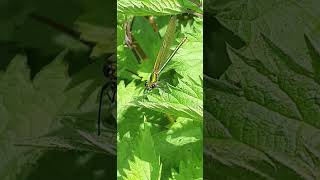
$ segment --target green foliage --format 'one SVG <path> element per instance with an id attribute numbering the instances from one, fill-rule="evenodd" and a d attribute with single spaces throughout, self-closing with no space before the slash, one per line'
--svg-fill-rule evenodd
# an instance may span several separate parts
<path id="1" fill-rule="evenodd" d="M 33 161 L 39 154 L 35 152 L 30 152 L 31 148 L 13 146 L 18 139 L 29 137 L 29 138 L 36 137 L 47 134 L 55 130 L 60 126 L 56 117 L 63 112 L 65 105 L 70 99 L 70 94 L 63 92 L 70 79 L 66 73 L 67 67 L 63 60 L 66 52 L 63 52 L 50 64 L 37 74 L 31 82 L 30 77 L 30 70 L 26 64 L 26 56 L 22 55 L 17 55 L 11 62 L 6 71 L 2 73 L 0 86 L 1 88 L 0 98 L 1 100 L 0 104 L 1 110 L 0 109 L 1 123 L 0 135 L 2 143 L 0 147 L 2 152 L 0 157 L 1 161 L 0 175 L 1 179 L 15 179 L 16 175 L 20 173 L 19 169 L 23 169 L 24 165 Z M 76 104 L 73 107 L 69 105 L 68 109 L 76 108 Z"/>
<path id="2" fill-rule="evenodd" d="M 160 112 L 164 112 L 169 115 L 180 117 L 190 118 L 192 119 L 201 121 L 203 116 L 202 113 L 203 110 L 202 105 L 202 84 L 197 84 L 203 80 L 199 78 L 198 82 L 193 81 L 189 79 L 189 82 L 186 82 L 179 80 L 179 84 L 175 87 L 168 85 L 168 89 L 159 89 L 159 94 L 151 94 L 146 96 L 147 100 L 142 100 L 138 102 L 137 106 L 143 106 L 149 109 Z"/>
<path id="3" fill-rule="evenodd" d="M 129 165 L 128 169 L 124 169 L 125 176 L 124 179 L 129 179 L 127 180 L 136 179 L 160 179 L 161 175 L 161 171 L 160 156 L 156 154 L 153 138 L 152 138 L 149 125 L 144 123 L 140 129 L 139 134 L 134 141 L 136 143 L 131 147 L 132 149 L 132 153 L 134 154 L 133 161 L 129 160 L 129 162 L 124 162 L 129 164 Z M 122 154 L 125 156 L 126 151 L 120 151 L 118 155 Z M 124 164 L 118 164 L 121 168 Z M 122 146 L 122 143 L 120 143 L 119 146 Z"/>
<path id="4" fill-rule="evenodd" d="M 187 41 L 169 63 L 165 67 L 160 76 L 159 87 L 149 92 L 144 90 L 144 81 L 149 79 L 152 71 L 156 56 L 160 48 L 169 17 L 164 15 L 174 15 L 184 13 L 189 6 L 184 3 L 188 1 L 168 1 L 164 2 L 158 1 L 118 1 L 118 16 L 124 16 L 126 20 L 118 22 L 118 43 L 117 52 L 118 66 L 117 110 L 118 134 L 118 179 L 196 179 L 202 179 L 202 126 L 203 110 L 202 97 L 202 19 L 191 15 L 187 15 L 190 19 L 179 19 L 175 38 L 172 48 L 173 49 L 183 37 L 188 37 Z M 139 61 L 134 55 L 132 50 L 125 46 L 124 39 L 124 23 L 132 21 L 132 15 L 136 16 L 149 15 L 157 15 L 162 17 L 155 17 L 155 21 L 160 31 L 155 32 L 147 19 L 143 17 L 135 17 L 132 26 L 132 34 L 147 56 L 146 60 Z M 192 172 L 188 169 L 192 167 Z"/>
<path id="5" fill-rule="evenodd" d="M 205 137 L 205 178 L 212 179 L 319 179 L 319 138 L 319 119 L 320 115 L 319 100 L 320 87 L 318 79 L 319 43 L 319 22 L 317 17 L 320 12 L 315 7 L 320 5 L 318 1 L 311 0 L 307 1 L 240 1 L 235 0 L 224 4 L 220 2 L 219 6 L 209 5 L 211 11 L 215 11 L 215 17 L 221 25 L 226 27 L 243 40 L 247 45 L 240 49 L 235 49 L 235 43 L 231 43 L 226 47 L 229 59 L 232 63 L 219 79 L 205 78 L 206 87 L 205 92 L 206 96 L 205 105 L 207 111 L 205 115 L 206 124 Z"/>
<path id="6" fill-rule="evenodd" d="M 25 178 L 32 169 L 29 165 L 35 162 L 43 155 L 46 149 L 61 149 L 71 151 L 82 151 L 116 155 L 115 144 L 115 131 L 111 128 L 107 128 L 103 129 L 103 135 L 99 137 L 96 134 L 96 130 L 93 126 L 95 123 L 98 105 L 96 101 L 98 91 L 97 86 L 97 82 L 87 79 L 83 81 L 79 77 L 74 80 L 68 75 L 68 68 L 65 59 L 67 54 L 66 50 L 56 57 L 50 64 L 45 67 L 31 80 L 30 77 L 30 70 L 27 64 L 27 59 L 25 55 L 17 55 L 10 63 L 5 72 L 1 72 L 0 115 L 2 118 L 0 132 L 1 143 L 0 147 L 1 151 L 0 175 L 1 179 L 16 179 Z M 93 68 L 89 66 L 85 72 Z M 91 88 L 95 88 L 94 92 Z M 82 72 L 78 74 L 81 76 Z"/>
<path id="7" fill-rule="evenodd" d="M 141 16 L 148 16 L 152 15 L 154 16 L 173 15 L 180 14 L 186 12 L 188 8 L 189 9 L 196 10 L 194 11 L 201 12 L 202 11 L 196 4 L 189 0 L 168 0 L 170 1 L 164 0 L 153 1 L 149 0 L 135 0 L 131 1 L 121 0 L 119 1 L 118 2 L 118 12 L 122 13 L 126 15 Z"/>
<path id="8" fill-rule="evenodd" d="M 108 57 L 114 52 L 114 27 L 116 20 L 116 3 L 98 0 L 90 1 L 31 1 L 25 2 L 13 0 L 1 3 L 1 16 L 0 23 L 1 28 L 0 47 L 1 54 L 0 71 L 0 120 L 0 179 L 69 179 L 73 171 L 78 171 L 73 178 L 82 179 L 99 179 L 109 174 L 108 169 L 116 166 L 113 159 L 113 165 L 105 165 L 115 154 L 116 133 L 114 127 L 103 128 L 101 137 L 97 137 L 95 127 L 98 110 L 97 99 L 101 86 L 109 80 L 104 77 L 101 70 L 105 62 L 101 59 Z M 114 120 L 109 101 L 103 107 L 103 122 Z M 65 154 L 71 153 L 74 158 L 50 158 L 51 154 L 63 149 Z M 78 168 L 81 163 L 77 162 L 68 167 L 68 163 L 85 157 L 89 156 L 83 166 L 89 167 L 84 170 Z M 53 173 L 49 178 L 46 169 L 54 172 L 59 168 L 52 168 L 52 163 L 56 164 L 60 163 L 59 167 L 64 168 L 61 173 Z M 97 158 L 99 152 L 101 160 L 106 161 L 97 168 Z M 53 151 L 47 152 L 48 148 Z M 90 165 L 91 161 L 95 166 Z M 61 53 L 65 49 L 69 50 Z M 96 175 L 97 170 L 100 174 Z"/>

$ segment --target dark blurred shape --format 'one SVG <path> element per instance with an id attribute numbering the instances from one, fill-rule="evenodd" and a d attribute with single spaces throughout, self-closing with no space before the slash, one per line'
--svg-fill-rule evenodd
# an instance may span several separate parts
<path id="1" fill-rule="evenodd" d="M 96 131 L 96 121 L 98 114 L 98 99 L 97 92 L 106 80 L 103 76 L 103 64 L 109 62 L 110 57 L 115 56 L 117 10 L 116 1 L 94 0 L 32 0 L 28 1 L 16 0 L 5 0 L 0 3 L 0 137 L 0 179 L 17 180 L 57 179 L 64 180 L 74 179 L 85 180 L 116 179 L 116 165 L 117 159 L 115 154 L 102 153 L 110 146 L 115 147 L 115 141 L 104 138 L 116 136 L 115 106 L 103 105 L 103 125 L 101 138 L 95 137 Z M 62 120 L 69 118 L 74 121 L 68 125 Z M 86 144 L 93 149 L 81 149 L 81 144 Z M 71 132 L 79 135 L 75 137 L 69 136 Z M 74 124 L 86 124 L 86 126 L 78 126 Z M 106 133 L 106 129 L 112 129 Z"/>
<path id="2" fill-rule="evenodd" d="M 205 12 L 204 17 L 204 74 L 214 78 L 219 78 L 221 75 L 227 68 L 231 63 L 227 53 L 227 44 L 234 48 L 239 49 L 245 45 L 243 41 L 239 37 L 235 35 L 229 30 L 222 26 L 213 14 Z M 206 11 L 206 7 L 205 8 Z"/>

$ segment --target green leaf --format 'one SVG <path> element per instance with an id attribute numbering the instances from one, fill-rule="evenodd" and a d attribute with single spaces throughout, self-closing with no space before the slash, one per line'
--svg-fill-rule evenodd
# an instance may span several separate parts
<path id="1" fill-rule="evenodd" d="M 76 89 L 81 87 L 83 91 L 83 92 L 80 99 L 80 105 L 86 104 L 84 103 L 88 101 L 89 101 L 90 97 L 94 93 L 100 93 L 95 91 L 99 90 L 100 91 L 102 87 L 105 83 L 110 82 L 103 74 L 103 68 L 105 61 L 98 59 L 100 60 L 94 60 L 93 62 L 82 69 L 77 73 L 72 76 L 71 79 L 66 88 L 66 91 L 72 92 L 72 89 L 76 90 Z"/>
<path id="2" fill-rule="evenodd" d="M 118 98 L 119 96 L 117 103 L 117 121 L 118 119 L 120 123 L 122 118 L 122 117 L 126 110 L 131 104 L 135 97 L 140 95 L 142 92 L 142 90 L 141 89 L 136 87 L 134 83 L 131 83 L 127 85 L 125 85 L 123 81 L 120 81 L 117 88 Z"/>
<path id="3" fill-rule="evenodd" d="M 172 174 L 172 178 L 169 179 L 176 180 L 181 180 L 190 179 L 197 180 L 201 180 L 203 179 L 202 164 L 202 159 L 198 159 L 198 156 L 193 154 L 191 154 L 191 159 L 189 156 L 189 160 L 181 161 L 179 167 L 179 173 L 174 170 L 173 170 Z"/>
<path id="4" fill-rule="evenodd" d="M 310 57 L 306 54 L 307 47 L 304 41 L 303 35 L 309 28 L 309 31 L 319 31 L 319 27 L 320 23 L 319 19 L 320 13 L 319 8 L 315 8 L 320 6 L 320 2 L 316 0 L 301 1 L 279 0 L 272 0 L 268 1 L 260 0 L 256 1 L 250 0 L 234 0 L 225 8 L 218 12 L 217 18 L 220 23 L 229 29 L 249 45 L 248 53 L 260 58 L 265 57 L 262 50 L 258 47 L 256 45 L 259 38 L 260 34 L 264 34 L 266 36 L 280 48 L 288 54 L 296 62 L 308 70 L 312 70 L 312 66 L 309 60 Z"/>
<path id="5" fill-rule="evenodd" d="M 230 173 L 229 178 L 240 172 L 235 170 L 234 165 L 238 166 L 242 171 L 247 173 L 247 178 L 254 174 L 255 178 L 274 179 L 282 177 L 300 177 L 304 179 L 317 179 L 320 166 L 319 161 L 320 157 L 319 149 L 320 145 L 319 128 L 320 108 L 318 99 L 320 91 L 320 87 L 315 74 L 310 72 L 304 67 L 298 64 L 281 48 L 263 34 L 259 39 L 260 51 L 268 55 L 268 63 L 265 59 L 253 58 L 242 51 L 228 48 L 232 64 L 219 81 L 224 83 L 228 82 L 230 87 L 235 86 L 244 93 L 236 93 L 223 90 L 219 84 L 213 81 L 207 81 L 206 98 L 205 104 L 209 113 L 204 117 L 209 117 L 207 124 L 217 126 L 209 128 L 216 132 L 207 133 L 206 152 L 206 156 L 214 159 L 222 164 L 227 169 L 231 169 L 235 174 Z M 313 44 L 309 44 L 310 51 L 314 53 L 319 54 Z M 232 154 L 236 149 L 242 153 Z M 219 177 L 219 172 L 215 172 L 214 177 Z M 275 172 L 274 168 L 281 170 Z"/>
<path id="6" fill-rule="evenodd" d="M 204 151 L 206 155 L 205 160 L 205 167 L 206 167 L 205 171 L 211 171 L 209 166 L 215 166 L 216 163 L 220 163 L 225 166 L 229 167 L 230 172 L 230 176 L 238 176 L 234 169 L 238 168 L 242 169 L 241 173 L 246 173 L 250 172 L 256 175 L 257 178 L 261 177 L 265 179 L 274 179 L 265 172 L 270 171 L 276 171 L 275 166 L 272 161 L 268 156 L 256 149 L 252 148 L 249 146 L 240 142 L 236 141 L 231 138 L 229 139 L 217 138 L 207 137 L 205 141 Z M 221 174 L 221 172 L 210 172 L 213 174 Z M 256 165 L 259 164 L 259 166 Z"/>
<path id="7" fill-rule="evenodd" d="M 93 58 L 103 57 L 104 55 L 109 54 L 115 52 L 115 45 L 114 47 L 115 41 L 115 33 L 116 33 L 114 28 L 111 28 L 97 25 L 88 23 L 89 22 L 85 22 L 78 21 L 76 24 L 78 31 L 82 33 L 80 38 L 89 42 L 95 43 L 96 44 L 93 48 L 90 56 Z"/>
<path id="8" fill-rule="evenodd" d="M 20 138 L 41 136 L 50 132 L 58 128 L 59 124 L 56 118 L 65 101 L 66 97 L 64 93 L 64 89 L 69 81 L 69 78 L 67 74 L 67 67 L 63 60 L 66 52 L 62 52 L 56 59 L 37 74 L 33 81 L 30 80 L 30 73 L 26 63 L 26 57 L 22 55 L 17 55 L 11 62 L 1 77 L 0 87 L 0 117 L 2 117 L 1 124 L 0 138 L 2 142 L 0 146 L 1 153 L 0 156 L 0 179 L 15 179 L 16 174 L 20 173 L 25 164 L 32 160 L 33 162 L 37 157 L 34 151 L 28 147 L 18 147 L 14 146 L 15 141 Z"/>
<path id="9" fill-rule="evenodd" d="M 73 133 L 70 133 L 71 128 L 66 128 L 53 133 L 57 135 L 52 135 L 40 137 L 32 138 L 23 138 L 16 142 L 16 145 L 22 147 L 20 146 L 48 149 L 56 150 L 73 151 L 83 151 L 88 152 L 103 153 L 115 155 L 116 153 L 114 145 L 111 145 L 112 139 L 114 137 L 104 137 L 93 134 L 79 130 Z"/>
<path id="10" fill-rule="evenodd" d="M 220 179 L 317 179 L 319 167 L 319 139 L 318 135 L 319 126 L 318 122 L 319 116 L 318 95 L 319 91 L 317 59 L 319 50 L 319 9 L 315 8 L 319 6 L 319 2 L 313 0 L 301 2 L 284 0 L 280 1 L 273 0 L 269 1 L 248 1 L 242 0 L 222 1 L 218 0 L 209 2 L 211 16 L 217 14 L 216 17 L 219 22 L 247 43 L 247 46 L 238 51 L 232 48 L 240 48 L 234 43 L 230 43 L 233 47 L 227 47 L 232 64 L 219 80 L 206 79 L 206 98 L 205 105 L 210 108 L 205 115 L 206 123 L 206 142 L 211 142 L 206 145 L 206 176 Z M 304 38 L 303 33 L 309 34 Z"/>
<path id="11" fill-rule="evenodd" d="M 160 112 L 175 116 L 176 117 L 184 117 L 194 119 L 202 122 L 202 117 L 203 117 L 202 113 L 203 109 L 202 102 L 202 84 L 197 84 L 199 83 L 192 80 L 186 82 L 182 80 L 179 80 L 179 84 L 176 88 L 168 84 L 168 89 L 159 89 L 159 94 L 154 93 L 150 93 L 150 95 L 147 95 L 148 100 L 145 100 L 137 102 L 139 106 L 143 106 L 150 109 Z M 199 79 L 201 82 L 200 78 Z"/>
<path id="12" fill-rule="evenodd" d="M 145 124 L 141 127 L 139 135 L 137 137 L 137 141 L 136 145 L 133 146 L 134 150 L 132 155 L 130 156 L 133 156 L 133 160 L 129 160 L 129 169 L 124 169 L 125 177 L 122 179 L 129 180 L 138 180 L 142 179 L 146 180 L 151 179 L 160 180 L 161 176 L 161 170 L 162 166 L 160 162 L 160 158 L 155 151 L 153 139 L 150 132 L 150 127 L 146 124 Z M 121 152 L 126 154 L 131 152 L 124 153 L 126 152 Z M 121 142 L 120 140 L 120 145 L 118 146 L 121 146 Z M 120 163 L 120 169 L 122 168 Z"/>
<path id="13" fill-rule="evenodd" d="M 183 77 L 191 77 L 197 81 L 198 77 L 202 77 L 203 63 L 203 26 L 203 20 L 199 18 L 195 18 L 193 23 L 189 22 L 184 26 L 181 26 L 181 36 L 187 37 L 187 42 L 181 47 L 177 53 L 173 58 L 171 63 L 170 63 L 165 67 L 164 72 L 169 71 L 167 70 L 173 69 L 180 75 Z"/>
<path id="14" fill-rule="evenodd" d="M 177 118 L 175 123 L 169 127 L 167 131 L 163 131 L 155 134 L 154 137 L 154 141 L 156 145 L 155 149 L 160 153 L 163 164 L 163 177 L 170 177 L 172 174 L 172 169 L 178 169 L 182 161 L 189 163 L 194 165 L 196 172 L 201 171 L 202 173 L 202 151 L 203 142 L 202 127 L 202 122 L 201 122 L 186 118 Z M 179 174 L 183 177 L 184 172 Z"/>
<path id="15" fill-rule="evenodd" d="M 196 5 L 192 3 L 188 0 L 160 0 L 156 1 L 148 0 L 133 0 L 131 1 L 121 0 L 119 1 L 118 2 L 118 12 L 123 13 L 127 15 L 142 16 L 159 16 L 168 15 L 181 14 L 187 12 L 187 8 L 191 9 L 201 11 Z"/>
<path id="16" fill-rule="evenodd" d="M 200 9 L 194 5 L 200 1 L 171 0 L 167 2 L 143 0 L 125 1 L 120 0 L 118 4 L 118 10 L 121 20 L 118 21 L 118 42 L 117 51 L 118 67 L 117 71 L 118 79 L 117 93 L 118 107 L 118 116 L 117 120 L 118 134 L 118 179 L 168 179 L 173 176 L 174 171 L 177 178 L 189 177 L 189 179 L 197 178 L 202 176 L 202 118 L 203 105 L 202 100 L 202 19 L 188 14 L 189 19 L 179 18 L 176 33 L 176 37 L 171 47 L 172 51 L 182 38 L 187 37 L 187 41 L 162 71 L 159 80 L 159 87 L 149 92 L 145 92 L 144 80 L 149 80 L 157 54 L 160 48 L 170 15 L 174 15 L 186 12 L 190 10 L 201 13 Z M 143 60 L 137 59 L 132 50 L 125 46 L 125 23 L 130 23 L 133 16 L 150 16 L 153 15 L 161 15 L 154 19 L 159 31 L 155 32 L 151 23 L 144 17 L 134 17 L 131 29 L 132 35 L 147 57 Z M 150 126 L 147 133 L 142 133 L 140 126 Z M 191 164 L 195 164 L 195 170 L 190 173 L 185 170 L 193 165 Z M 176 172 L 180 166 L 182 172 Z M 147 137 L 141 139 L 142 134 Z M 157 176 L 151 173 L 158 172 Z"/>

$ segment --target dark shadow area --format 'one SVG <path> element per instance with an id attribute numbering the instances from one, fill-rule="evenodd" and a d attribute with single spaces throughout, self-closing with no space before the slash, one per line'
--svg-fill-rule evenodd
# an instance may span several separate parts
<path id="1" fill-rule="evenodd" d="M 66 179 L 74 179 L 75 177 L 80 180 L 86 180 L 90 179 L 95 180 L 99 180 L 111 178 L 109 172 L 116 172 L 116 166 L 114 166 L 117 160 L 115 156 L 110 156 L 103 154 L 85 153 L 69 152 L 49 151 L 42 157 L 36 163 L 35 167 L 28 177 L 28 179 L 36 180 L 49 179 L 47 180 Z M 117 176 L 115 174 L 111 176 Z"/>
<path id="2" fill-rule="evenodd" d="M 316 0 L 312 0 L 308 3 L 301 1 L 293 5 L 291 0 L 283 0 L 280 4 L 275 1 L 210 0 L 205 2 L 204 33 L 204 123 L 204 179 L 235 180 L 243 179 L 247 180 L 268 179 L 280 180 L 319 179 L 320 128 L 319 121 L 320 115 L 319 96 L 320 92 L 319 79 L 320 68 L 319 63 L 320 40 L 319 21 L 315 21 L 319 12 L 320 3 Z M 309 9 L 307 12 L 301 9 Z"/>
<path id="3" fill-rule="evenodd" d="M 96 179 L 116 179 L 116 167 L 117 159 L 115 155 L 116 141 L 114 137 L 116 133 L 116 104 L 108 100 L 107 93 L 102 94 L 102 134 L 98 136 L 97 122 L 99 103 L 99 92 L 104 84 L 113 81 L 116 77 L 104 76 L 103 67 L 115 63 L 116 26 L 117 14 L 116 1 L 92 0 L 94 1 L 80 0 L 63 1 L 35 0 L 28 1 L 12 0 L 0 2 L 0 11 L 0 166 L 0 179 L 17 180 L 58 179 L 62 180 L 77 179 Z M 107 89 L 109 94 L 113 89 Z"/>
<path id="4" fill-rule="evenodd" d="M 239 37 L 235 35 L 229 30 L 220 24 L 218 20 L 213 15 L 205 13 L 204 18 L 204 74 L 214 78 L 219 78 L 221 75 L 227 68 L 231 63 L 229 57 L 227 53 L 227 44 L 234 48 L 238 49 L 244 46 L 245 44 Z"/>

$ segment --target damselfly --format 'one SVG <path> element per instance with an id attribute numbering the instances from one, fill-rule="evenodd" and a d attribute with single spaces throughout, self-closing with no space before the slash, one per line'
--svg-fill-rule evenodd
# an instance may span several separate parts
<path id="1" fill-rule="evenodd" d="M 116 83 L 117 79 L 116 72 L 116 65 L 114 61 L 106 61 L 105 65 L 103 66 L 103 70 L 104 76 L 110 81 L 107 81 L 101 89 L 100 93 L 99 102 L 98 121 L 97 120 L 98 131 L 98 135 L 102 134 L 101 133 L 101 114 L 103 98 L 104 92 L 109 89 L 111 90 L 111 96 L 108 91 L 107 94 L 108 97 L 110 102 L 113 104 L 115 103 L 116 92 L 116 88 L 117 84 Z M 113 59 L 112 57 L 109 59 Z"/>
<path id="2" fill-rule="evenodd" d="M 117 82 L 116 73 L 116 66 L 115 57 L 113 56 L 109 56 L 111 57 L 107 58 L 103 67 L 103 72 L 108 81 L 103 85 L 100 92 L 99 103 L 99 107 L 97 124 L 98 128 L 98 135 L 102 134 L 101 133 L 101 117 L 102 105 L 104 93 L 105 91 L 110 90 L 111 94 L 108 91 L 107 93 L 109 100 L 114 107 L 115 102 L 116 90 L 116 80 Z M 45 24 L 65 34 L 70 36 L 86 45 L 92 50 L 96 44 L 93 42 L 86 41 L 80 38 L 81 37 L 81 33 L 73 29 L 71 29 L 62 24 L 57 22 L 52 19 L 33 13 L 32 12 L 29 16 L 35 20 Z"/>
<path id="3" fill-rule="evenodd" d="M 159 76 L 163 69 L 174 56 L 182 45 L 186 42 L 187 39 L 186 36 L 170 54 L 170 47 L 172 43 L 175 38 L 175 35 L 177 20 L 176 16 L 172 16 L 167 27 L 162 44 L 162 45 L 159 51 L 153 68 L 153 71 L 149 79 L 150 80 L 146 82 L 145 86 L 146 90 L 150 91 L 151 90 L 158 86 L 158 84 Z"/>

